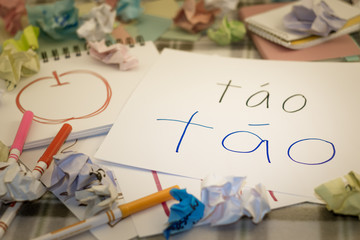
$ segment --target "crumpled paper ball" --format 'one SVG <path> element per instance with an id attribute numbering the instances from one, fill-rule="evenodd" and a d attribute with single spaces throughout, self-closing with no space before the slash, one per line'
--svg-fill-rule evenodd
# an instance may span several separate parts
<path id="1" fill-rule="evenodd" d="M 99 41 L 105 39 L 106 35 L 111 33 L 113 30 L 113 26 L 115 21 L 115 17 L 116 11 L 112 10 L 110 5 L 104 3 L 100 5 L 91 9 L 90 13 L 84 17 L 85 19 L 81 26 L 76 30 L 77 34 L 80 38 L 84 38 L 88 41 Z"/>
<path id="2" fill-rule="evenodd" d="M 254 187 L 245 187 L 246 177 L 229 176 L 225 177 L 214 175 L 210 175 L 202 181 L 201 201 L 205 204 L 205 211 L 204 216 L 199 225 L 207 224 L 211 224 L 211 226 L 215 226 L 229 224 L 235 222 L 244 216 L 251 217 L 254 223 L 259 223 L 263 218 L 271 209 L 267 197 L 265 187 L 261 184 L 259 184 Z"/>
<path id="3" fill-rule="evenodd" d="M 74 0 L 61 0 L 53 3 L 39 4 L 33 5 L 27 4 L 26 6 L 29 22 L 32 25 L 39 27 L 41 31 L 51 38 L 56 40 L 60 40 L 68 38 L 70 36 L 75 34 L 78 27 L 78 10 L 75 6 Z"/>
<path id="4" fill-rule="evenodd" d="M 187 193 L 186 189 L 173 189 L 169 192 L 174 198 L 179 201 L 179 203 L 172 205 L 170 209 L 170 215 L 168 220 L 169 226 L 165 229 L 163 233 L 167 240 L 171 236 L 169 235 L 174 234 L 191 229 L 203 216 L 204 212 L 204 204 L 191 194 Z"/>
<path id="5" fill-rule="evenodd" d="M 223 45 L 222 46 L 241 41 L 244 37 L 246 33 L 246 29 L 244 23 L 240 21 L 234 20 L 229 21 L 227 17 L 223 17 L 221 24 L 217 29 L 209 29 L 207 32 L 208 37 L 219 45 Z"/>
<path id="6" fill-rule="evenodd" d="M 1 202 L 5 203 L 25 201 L 30 201 L 35 200 L 41 197 L 46 191 L 46 187 L 37 179 L 33 176 L 31 172 L 26 169 L 25 166 L 17 162 L 13 159 L 9 159 L 9 161 L 5 162 L 0 162 L 0 196 Z"/>
<path id="7" fill-rule="evenodd" d="M 18 51 L 15 46 L 11 44 L 7 44 L 4 48 L 2 53 L 0 56 L 0 79 L 7 81 L 7 90 L 10 91 L 14 89 L 17 85 L 22 77 L 28 77 L 33 75 L 40 70 L 40 64 L 38 56 L 32 49 L 25 51 Z"/>
<path id="8" fill-rule="evenodd" d="M 22 16 L 26 15 L 25 2 L 25 0 L 1 0 L 0 3 L 0 17 L 3 18 L 5 24 L 5 28 L 7 32 L 8 32 L 12 35 L 16 34 L 18 31 L 22 29 L 22 25 L 21 20 Z"/>
<path id="9" fill-rule="evenodd" d="M 75 192 L 75 198 L 79 203 L 87 206 L 85 213 L 85 218 L 95 215 L 104 210 L 111 209 L 113 206 L 118 195 L 117 189 L 116 189 L 115 185 L 110 182 L 105 182 L 104 180 L 100 183 L 99 181 L 98 185 L 93 184 L 88 188 L 81 190 Z"/>
<path id="10" fill-rule="evenodd" d="M 0 162 L 6 162 L 8 159 L 9 153 L 9 149 L 1 140 L 0 143 Z"/>
<path id="11" fill-rule="evenodd" d="M 143 12 L 143 8 L 141 6 L 141 0 L 118 0 L 118 1 L 115 8 L 116 10 L 116 16 L 121 20 L 125 22 L 128 22 L 136 19 L 140 17 Z"/>
<path id="12" fill-rule="evenodd" d="M 55 165 L 51 177 L 51 182 L 49 188 L 52 191 L 60 192 L 60 195 L 70 197 L 75 196 L 80 203 L 86 205 L 85 218 L 93 215 L 103 210 L 108 210 L 116 200 L 118 194 L 115 179 L 113 173 L 109 170 L 94 163 L 93 162 L 90 157 L 82 153 L 70 152 L 65 153 L 61 153 L 54 156 L 54 161 Z"/>
<path id="13" fill-rule="evenodd" d="M 20 39 L 13 39 L 15 38 L 8 39 L 3 42 L 3 49 L 6 45 L 11 44 L 16 47 L 17 51 L 26 51 L 29 49 L 35 50 L 39 48 L 38 40 L 39 32 L 39 28 L 31 25 L 28 25 L 22 32 L 19 38 Z"/>
<path id="14" fill-rule="evenodd" d="M 335 15 L 333 9 L 331 9 L 325 1 L 305 0 L 301 0 L 299 3 L 294 5 L 292 11 L 283 18 L 283 23 L 286 28 L 294 31 L 303 32 L 321 36 L 328 36 L 332 31 L 336 31 L 345 25 L 346 21 L 345 19 L 340 18 Z"/>
<path id="15" fill-rule="evenodd" d="M 108 46 L 105 44 L 105 40 L 97 42 L 89 42 L 88 44 L 89 52 L 90 56 L 91 56 L 107 64 L 118 64 L 120 70 L 125 71 L 137 67 L 139 62 L 137 58 L 131 55 L 129 52 L 128 46 L 119 43 Z"/>
<path id="16" fill-rule="evenodd" d="M 182 7 L 178 12 L 174 18 L 173 21 L 175 25 L 191 33 L 197 33 L 206 29 L 210 27 L 214 22 L 217 14 L 219 14 L 220 10 L 216 8 L 217 9 L 206 9 L 204 5 L 204 1 L 202 0 L 198 2 L 194 0 L 185 0 Z"/>
<path id="17" fill-rule="evenodd" d="M 357 216 L 360 218 L 360 175 L 352 171 L 343 177 L 337 178 L 328 182 L 324 183 L 314 189 L 316 193 L 325 203 L 328 210 L 338 214 Z"/>
<path id="18" fill-rule="evenodd" d="M 217 8 L 221 10 L 220 16 L 221 15 L 223 16 L 237 9 L 237 6 L 240 0 L 205 0 L 205 7 L 208 8 Z"/>

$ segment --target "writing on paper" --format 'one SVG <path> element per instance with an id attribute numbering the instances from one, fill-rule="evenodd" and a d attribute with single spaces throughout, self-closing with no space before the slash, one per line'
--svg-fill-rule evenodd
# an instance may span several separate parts
<path id="1" fill-rule="evenodd" d="M 296 163 L 300 164 L 309 165 L 317 165 L 326 163 L 333 159 L 336 153 L 335 146 L 332 142 L 319 138 L 304 138 L 289 144 L 287 151 L 287 155 L 289 159 Z M 250 154 L 260 149 L 260 147 L 264 148 L 266 160 L 271 164 L 270 155 L 270 147 L 269 140 L 264 139 L 257 134 L 253 132 L 245 130 L 239 130 L 228 133 L 221 141 L 221 144 L 224 150 L 225 150 L 239 154 Z M 157 121 L 171 121 L 183 124 L 185 125 L 184 129 L 177 144 L 176 153 L 180 151 L 180 146 L 184 139 L 185 134 L 189 131 L 189 126 L 192 125 L 203 127 L 212 130 L 215 128 L 208 126 L 192 122 L 196 114 L 198 114 L 198 110 L 192 114 L 188 121 L 184 121 L 176 119 L 170 119 L 158 118 Z M 299 159 L 299 154 L 296 153 L 303 151 L 306 151 L 308 146 L 312 145 L 317 144 L 317 156 L 321 155 L 321 159 L 315 159 L 315 161 L 311 162 L 307 159 Z M 231 142 L 234 137 L 240 138 L 244 136 L 244 141 L 237 141 L 237 143 L 241 142 L 242 143 L 247 144 L 246 140 L 252 137 L 256 139 L 255 144 L 252 149 L 243 149 L 241 145 L 236 149 L 228 146 Z M 269 126 L 269 124 L 261 124 L 259 125 Z"/>
<path id="2" fill-rule="evenodd" d="M 301 94 L 295 94 L 290 96 L 283 101 L 282 108 L 285 112 L 289 113 L 293 113 L 297 112 L 301 110 L 306 106 L 307 100 L 305 96 Z M 257 107 L 264 103 L 266 104 L 266 108 L 269 108 L 269 103 L 270 95 L 269 91 L 265 90 L 259 90 L 261 91 L 256 92 L 249 97 L 246 101 L 246 106 L 249 107 Z M 218 83 L 218 85 L 225 85 L 225 88 L 220 98 L 219 103 L 221 103 L 227 92 L 230 87 L 241 88 L 241 86 L 231 84 L 231 80 L 226 84 Z M 264 87 L 269 85 L 269 83 L 265 83 L 260 86 L 260 87 Z M 289 105 L 292 105 L 293 109 L 290 108 Z M 299 105 L 295 107 L 293 105 Z M 289 104 L 289 103 L 293 103 L 294 104 Z"/>

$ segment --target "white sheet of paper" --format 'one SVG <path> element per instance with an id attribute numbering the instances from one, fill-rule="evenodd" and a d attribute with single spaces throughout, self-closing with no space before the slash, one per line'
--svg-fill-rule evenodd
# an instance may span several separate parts
<path id="1" fill-rule="evenodd" d="M 269 189 L 277 191 L 312 197 L 314 193 L 313 189 L 321 183 L 345 174 L 351 170 L 358 171 L 360 167 L 357 161 L 359 157 L 357 138 L 360 132 L 358 125 L 360 118 L 358 108 L 360 83 L 358 79 L 360 72 L 360 63 L 300 62 L 290 62 L 229 58 L 196 54 L 168 49 L 164 49 L 160 58 L 143 80 L 124 107 L 111 130 L 96 154 L 96 158 L 107 161 L 162 172 L 192 177 L 201 178 L 213 172 L 217 174 L 246 176 L 250 185 L 261 182 Z"/>
<path id="2" fill-rule="evenodd" d="M 142 47 L 138 42 L 134 47 L 129 47 L 129 54 L 139 59 L 139 65 L 135 68 L 128 71 L 120 71 L 118 67 L 105 64 L 91 57 L 85 52 L 79 57 L 72 53 L 67 60 L 63 54 L 56 62 L 48 52 L 49 62 L 45 63 L 41 62 L 41 68 L 39 73 L 31 77 L 22 79 L 14 91 L 4 93 L 0 104 L 0 116 L 7 116 L 0 118 L 0 125 L 5 127 L 0 132 L 0 139 L 9 147 L 14 138 L 24 110 L 31 110 L 34 114 L 34 119 L 28 134 L 24 149 L 48 145 L 65 121 L 74 127 L 67 140 L 100 134 L 108 131 L 112 125 L 122 107 L 144 75 L 160 55 L 153 42 L 146 42 Z"/>

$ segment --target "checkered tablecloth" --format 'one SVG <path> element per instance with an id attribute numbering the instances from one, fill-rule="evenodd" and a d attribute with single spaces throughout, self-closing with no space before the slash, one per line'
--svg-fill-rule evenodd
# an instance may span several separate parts
<path id="1" fill-rule="evenodd" d="M 360 220 L 356 217 L 342 216 L 336 215 L 328 211 L 325 206 L 311 203 L 306 203 L 271 211 L 260 224 L 253 224 L 250 219 L 243 219 L 233 224 L 204 230 L 203 226 L 173 237 L 173 239 L 240 239 L 253 240 L 265 239 L 269 240 L 290 239 L 322 239 L 326 240 L 333 239 L 344 239 L 348 240 L 353 239 L 360 239 Z M 3 239 L 8 240 L 12 239 L 23 240 L 29 239 L 77 222 L 78 220 L 52 193 L 48 192 L 41 199 L 31 202 L 27 202 L 23 205 L 12 223 Z M 247 35 L 244 40 L 238 43 L 225 47 L 220 47 L 203 35 L 197 42 L 190 42 L 160 39 L 155 42 L 160 52 L 163 48 L 170 48 L 207 54 L 218 55 L 242 58 L 261 58 L 250 38 Z M 241 0 L 240 7 L 265 2 L 264 0 Z M 96 239 L 88 232 L 70 239 Z M 351 36 L 360 44 L 360 33 L 355 33 Z M 152 236 L 145 239 L 165 239 L 161 236 Z M 2 205 L 0 214 L 2 214 L 6 207 Z"/>
<path id="2" fill-rule="evenodd" d="M 257 225 L 253 224 L 250 219 L 243 219 L 234 224 L 221 227 L 204 229 L 200 227 L 174 237 L 173 239 L 265 239 L 271 240 L 286 239 L 359 239 L 360 233 L 360 222 L 357 217 L 339 216 L 333 214 L 326 210 L 325 206 L 316 204 L 306 203 L 272 211 L 265 217 L 264 221 Z M 48 192 L 40 199 L 33 202 L 25 203 L 12 223 L 3 239 L 7 240 L 14 239 L 29 239 L 77 222 L 78 220 L 54 195 Z M 216 47 L 205 35 L 196 42 L 172 41 L 168 40 L 160 39 L 155 43 L 160 51 L 166 47 L 171 48 L 208 54 L 215 54 L 225 56 L 245 58 L 260 58 L 259 54 L 249 38 L 247 37 L 240 43 L 223 48 Z M 95 238 L 88 232 L 72 238 L 73 239 L 93 239 Z M 164 239 L 161 235 L 147 238 L 148 239 Z M 353 35 L 359 39 L 359 33 Z M 6 208 L 3 205 L 2 211 Z"/>

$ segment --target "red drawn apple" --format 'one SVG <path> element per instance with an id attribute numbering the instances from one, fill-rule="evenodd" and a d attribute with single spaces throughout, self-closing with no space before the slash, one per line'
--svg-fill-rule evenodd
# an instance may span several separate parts
<path id="1" fill-rule="evenodd" d="M 59 74 L 53 70 L 53 76 L 41 77 L 31 82 L 21 89 L 16 98 L 16 104 L 20 111 L 24 113 L 25 111 L 30 110 L 34 113 L 34 121 L 46 124 L 57 124 L 66 122 L 72 120 L 90 118 L 99 114 L 105 110 L 109 105 L 112 94 L 111 87 L 105 78 L 95 72 L 87 70 L 74 70 Z"/>

